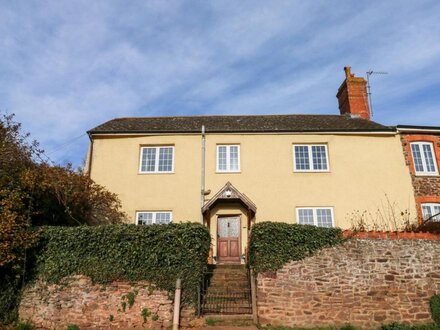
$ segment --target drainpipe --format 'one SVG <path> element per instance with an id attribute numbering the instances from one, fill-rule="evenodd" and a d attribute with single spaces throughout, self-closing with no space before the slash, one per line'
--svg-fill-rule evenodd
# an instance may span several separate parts
<path id="1" fill-rule="evenodd" d="M 201 148 L 201 193 L 200 197 L 201 209 L 204 205 L 205 197 L 205 162 L 206 144 L 205 131 L 205 127 L 206 126 L 202 125 L 201 132 L 202 139 Z M 200 221 L 202 225 L 204 224 L 203 215 L 201 211 L 200 216 Z"/>
<path id="2" fill-rule="evenodd" d="M 89 153 L 87 170 L 87 174 L 90 178 L 91 177 L 92 161 L 93 155 L 93 151 L 94 141 L 92 136 L 89 131 L 87 134 L 88 134 L 90 142 L 90 146 L 88 151 Z"/>

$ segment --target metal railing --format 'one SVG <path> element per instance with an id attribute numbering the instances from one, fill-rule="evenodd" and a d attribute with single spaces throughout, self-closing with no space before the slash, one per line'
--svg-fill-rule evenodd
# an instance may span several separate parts
<path id="1" fill-rule="evenodd" d="M 212 281 L 215 271 L 212 267 L 205 274 L 200 284 L 198 292 L 198 307 L 197 309 L 198 315 L 213 314 L 225 315 L 229 314 L 252 314 L 252 293 L 251 291 L 249 271 L 246 276 L 246 283 L 242 281 Z"/>

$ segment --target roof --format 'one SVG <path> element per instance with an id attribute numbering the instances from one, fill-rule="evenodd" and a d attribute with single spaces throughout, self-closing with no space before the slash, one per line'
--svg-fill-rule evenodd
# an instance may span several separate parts
<path id="1" fill-rule="evenodd" d="M 216 204 L 223 201 L 235 201 L 239 202 L 249 210 L 255 214 L 257 209 L 255 204 L 244 194 L 239 191 L 228 181 L 223 188 L 221 188 L 217 194 L 212 197 L 202 208 L 202 212 L 204 214 L 212 208 Z"/>
<path id="2" fill-rule="evenodd" d="M 89 134 L 110 134 L 153 133 L 200 133 L 203 124 L 207 133 L 225 133 L 229 132 L 233 133 L 272 132 L 372 132 L 395 131 L 395 127 L 385 126 L 370 120 L 342 115 L 226 115 L 222 116 L 216 115 L 211 116 L 184 116 L 162 117 L 143 117 L 121 118 L 114 119 L 104 123 L 88 131 Z"/>

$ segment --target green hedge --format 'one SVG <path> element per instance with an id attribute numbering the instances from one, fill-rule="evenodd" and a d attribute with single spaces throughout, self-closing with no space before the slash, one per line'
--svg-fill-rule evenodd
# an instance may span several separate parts
<path id="1" fill-rule="evenodd" d="M 326 247 L 332 246 L 343 242 L 342 233 L 340 229 L 336 228 L 325 228 L 307 225 L 290 224 L 279 222 L 264 222 L 255 224 L 252 228 L 249 245 L 249 265 L 257 272 L 274 271 L 280 268 L 286 263 L 292 260 L 299 260 L 311 254 L 316 250 Z"/>
<path id="2" fill-rule="evenodd" d="M 35 272 L 34 276 L 50 282 L 58 282 L 65 276 L 80 274 L 89 276 L 94 282 L 105 283 L 117 280 L 125 280 L 132 281 L 145 280 L 164 290 L 172 292 L 177 278 L 182 278 L 183 297 L 186 302 L 194 298 L 199 281 L 206 270 L 208 253 L 211 243 L 208 229 L 199 224 L 191 223 L 142 226 L 130 225 L 111 225 L 90 227 L 86 226 L 76 227 L 42 227 L 39 244 L 36 249 Z"/>

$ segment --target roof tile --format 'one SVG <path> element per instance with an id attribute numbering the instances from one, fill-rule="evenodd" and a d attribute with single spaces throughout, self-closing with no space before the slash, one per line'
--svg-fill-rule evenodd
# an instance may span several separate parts
<path id="1" fill-rule="evenodd" d="M 203 116 L 147 117 L 119 118 L 111 120 L 94 128 L 88 132 L 92 134 L 107 133 L 119 134 L 117 133 L 196 133 L 200 131 L 203 124 L 207 133 L 234 132 L 299 132 L 366 131 L 394 131 L 393 127 L 385 126 L 369 120 L 359 118 L 355 118 L 345 115 L 230 115 L 228 116 Z"/>

